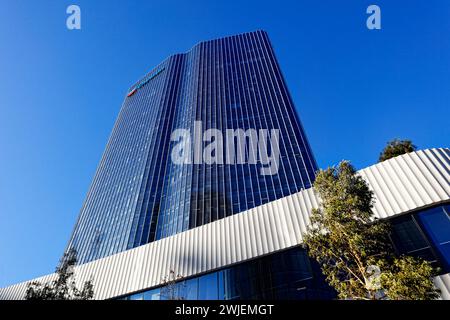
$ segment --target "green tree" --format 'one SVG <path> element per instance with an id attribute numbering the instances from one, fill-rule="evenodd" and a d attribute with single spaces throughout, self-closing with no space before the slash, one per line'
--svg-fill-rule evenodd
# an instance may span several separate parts
<path id="1" fill-rule="evenodd" d="M 92 299 L 94 294 L 92 281 L 85 281 L 81 290 L 77 288 L 75 282 L 74 267 L 77 261 L 77 255 L 75 250 L 70 250 L 65 253 L 61 260 L 59 265 L 56 269 L 57 278 L 53 281 L 43 284 L 37 281 L 34 281 L 28 284 L 25 299 L 28 300 L 88 300 Z"/>
<path id="2" fill-rule="evenodd" d="M 312 211 L 311 224 L 304 238 L 304 242 L 311 257 L 318 261 L 329 284 L 337 290 L 340 299 L 379 299 L 383 298 L 396 299 L 412 298 L 417 299 L 426 299 L 437 297 L 438 292 L 434 289 L 432 281 L 433 271 L 428 262 L 422 261 L 409 257 L 395 257 L 394 251 L 389 238 L 389 222 L 375 219 L 371 210 L 373 205 L 373 193 L 362 177 L 358 175 L 352 165 L 346 161 L 342 161 L 338 166 L 319 171 L 314 186 L 315 190 L 321 198 L 321 207 Z M 410 282 L 415 282 L 415 286 L 409 286 Z"/>
<path id="3" fill-rule="evenodd" d="M 429 281 L 435 274 L 435 272 L 428 262 L 419 260 L 409 256 L 403 256 L 394 260 L 393 265 L 390 270 L 381 274 L 381 282 L 386 288 L 385 293 L 387 297 L 392 300 L 418 300 L 435 299 L 439 297 L 438 291 L 434 289 L 433 282 Z"/>
<path id="4" fill-rule="evenodd" d="M 395 139 L 389 142 L 388 142 L 386 146 L 380 154 L 378 162 L 382 162 L 391 158 L 407 153 L 414 152 L 417 148 L 412 142 L 411 140 L 403 140 Z"/>

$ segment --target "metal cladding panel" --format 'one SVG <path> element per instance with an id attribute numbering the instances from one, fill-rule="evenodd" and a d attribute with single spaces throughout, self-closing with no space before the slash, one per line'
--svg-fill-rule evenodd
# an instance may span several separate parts
<path id="1" fill-rule="evenodd" d="M 448 201 L 450 197 L 450 149 L 446 148 L 432 149 L 423 150 L 399 156 L 374 165 L 359 171 L 361 175 L 369 184 L 375 195 L 375 202 L 373 210 L 374 214 L 380 218 L 385 218 L 429 206 Z"/>
<path id="2" fill-rule="evenodd" d="M 78 285 L 89 279 L 93 279 L 95 299 L 106 299 L 120 296 L 159 285 L 162 279 L 172 270 L 187 277 L 196 275 L 301 244 L 303 235 L 309 222 L 309 215 L 312 208 L 318 207 L 319 201 L 312 188 L 294 194 L 223 219 L 129 250 L 81 265 L 75 268 Z M 379 217 L 383 218 L 423 208 L 450 200 L 450 149 L 430 149 L 400 156 L 358 171 L 368 182 L 375 195 L 374 213 Z M 26 291 L 26 281 L 0 290 L 0 299 L 23 299 Z M 435 283 L 442 290 L 442 299 L 450 299 L 450 274 L 436 277 Z M 55 279 L 55 275 L 51 274 L 34 280 L 44 282 Z"/>
<path id="3" fill-rule="evenodd" d="M 441 275 L 436 277 L 434 281 L 436 287 L 440 289 L 441 299 L 444 300 L 450 300 L 450 273 L 446 273 L 448 274 Z"/>

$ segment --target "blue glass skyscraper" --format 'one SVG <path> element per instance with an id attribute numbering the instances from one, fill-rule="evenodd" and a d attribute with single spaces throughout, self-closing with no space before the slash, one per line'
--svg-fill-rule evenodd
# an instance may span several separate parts
<path id="1" fill-rule="evenodd" d="M 261 205 L 311 187 L 317 166 L 268 37 L 263 30 L 239 35 L 199 43 L 186 53 L 170 56 L 129 89 L 80 213 L 68 246 L 77 250 L 79 261 L 84 263 L 148 243 Z M 171 162 L 171 151 L 176 143 L 170 139 L 173 131 L 180 128 L 195 131 L 195 123 L 202 122 L 202 130 L 215 129 L 222 131 L 229 129 L 279 129 L 279 163 L 277 173 L 272 175 L 260 175 L 261 163 L 217 164 L 197 163 L 181 165 Z"/>

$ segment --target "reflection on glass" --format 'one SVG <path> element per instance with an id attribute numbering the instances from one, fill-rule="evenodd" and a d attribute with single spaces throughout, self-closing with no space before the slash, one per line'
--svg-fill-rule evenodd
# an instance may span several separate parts
<path id="1" fill-rule="evenodd" d="M 200 277 L 199 280 L 198 300 L 217 300 L 218 298 L 218 278 L 217 273 L 212 273 Z"/>
<path id="2" fill-rule="evenodd" d="M 392 229 L 391 236 L 394 245 L 399 254 L 405 254 L 419 257 L 431 262 L 436 261 L 436 258 L 432 251 L 429 243 L 418 225 L 414 220 L 412 215 L 396 218 L 392 220 Z"/>
<path id="3" fill-rule="evenodd" d="M 148 291 L 144 293 L 144 300 L 160 300 L 160 288 L 156 288 Z"/>
<path id="4" fill-rule="evenodd" d="M 429 236 L 436 248 L 442 256 L 444 264 L 448 267 L 450 264 L 450 220 L 449 213 L 442 207 L 438 207 L 436 208 L 430 209 L 423 212 L 418 215 L 420 220 L 423 225 L 426 232 Z"/>
<path id="5" fill-rule="evenodd" d="M 310 261 L 304 249 L 295 248 L 246 262 L 218 271 L 197 277 L 181 281 L 171 287 L 171 291 L 175 290 L 172 298 L 183 300 L 211 300 L 272 299 L 330 299 L 335 298 L 336 294 L 325 282 L 318 266 L 314 261 Z M 167 288 L 156 288 L 144 293 L 144 300 L 160 300 L 168 299 L 166 295 L 161 294 L 161 291 L 167 292 Z M 133 300 L 143 296 L 141 294 L 129 296 Z"/>

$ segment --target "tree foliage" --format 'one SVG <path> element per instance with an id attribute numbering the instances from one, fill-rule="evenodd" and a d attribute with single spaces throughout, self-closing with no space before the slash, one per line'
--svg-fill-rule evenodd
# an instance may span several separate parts
<path id="1" fill-rule="evenodd" d="M 389 142 L 388 142 L 386 146 L 380 154 L 379 158 L 379 162 L 382 162 L 391 158 L 404 154 L 412 152 L 416 150 L 416 146 L 413 144 L 411 140 L 403 140 L 395 139 Z"/>
<path id="2" fill-rule="evenodd" d="M 389 223 L 375 219 L 371 210 L 373 205 L 373 193 L 361 176 L 357 175 L 355 170 L 349 162 L 343 161 L 337 167 L 319 171 L 314 186 L 321 199 L 321 208 L 313 210 L 311 217 L 311 224 L 304 239 L 310 255 L 318 261 L 329 284 L 336 289 L 340 299 L 377 299 L 384 298 L 397 299 L 404 298 L 425 299 L 435 297 L 436 293 L 432 283 L 433 270 L 428 262 L 422 261 L 409 257 L 396 257 L 389 236 Z M 409 286 L 411 280 L 416 286 Z"/>
<path id="3" fill-rule="evenodd" d="M 439 297 L 438 292 L 434 289 L 433 282 L 429 280 L 435 275 L 435 272 L 428 262 L 415 259 L 409 256 L 404 256 L 395 259 L 392 267 L 381 275 L 381 281 L 386 288 L 385 293 L 388 298 L 392 300 L 420 300 L 435 299 Z"/>
<path id="4" fill-rule="evenodd" d="M 75 279 L 74 270 L 77 260 L 77 255 L 75 250 L 70 250 L 65 253 L 61 260 L 59 265 L 56 269 L 57 278 L 53 281 L 46 283 L 35 281 L 28 283 L 25 299 L 28 300 L 88 300 L 92 299 L 94 294 L 92 281 L 86 281 L 81 289 L 77 289 Z"/>

